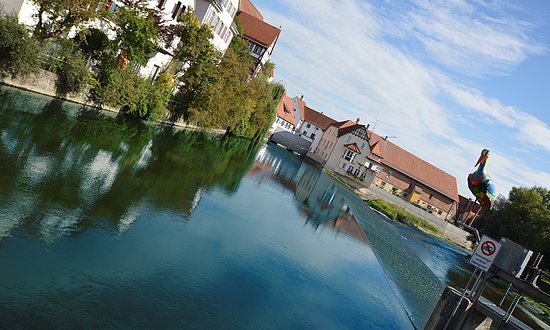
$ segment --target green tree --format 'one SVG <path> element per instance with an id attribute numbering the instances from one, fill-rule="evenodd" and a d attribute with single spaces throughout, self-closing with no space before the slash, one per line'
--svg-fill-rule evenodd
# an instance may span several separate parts
<path id="1" fill-rule="evenodd" d="M 109 7 L 104 5 L 100 8 L 100 4 L 105 3 L 104 1 L 94 0 L 32 0 L 38 9 L 36 14 L 37 22 L 34 33 L 38 39 L 42 40 L 59 37 L 66 33 L 74 27 L 79 27 L 86 23 L 96 19 L 107 18 L 110 16 Z"/>
<path id="2" fill-rule="evenodd" d="M 117 36 L 115 42 L 130 62 L 131 60 L 143 65 L 147 64 L 149 58 L 147 54 L 152 52 L 158 48 L 158 33 L 154 22 L 153 17 L 148 8 L 143 5 L 135 5 L 133 6 L 120 8 L 115 20 Z"/>
<path id="3" fill-rule="evenodd" d="M 39 59 L 40 53 L 40 47 L 37 41 L 30 36 L 25 26 L 18 23 L 17 17 L 8 15 L 0 11 L 0 73 L 15 76 L 23 76 L 31 73 L 38 69 L 40 65 Z"/>
<path id="4" fill-rule="evenodd" d="M 539 187 L 526 188 L 522 187 L 513 187 L 510 192 L 508 199 L 500 196 L 495 203 L 493 210 L 485 212 L 480 216 L 479 223 L 480 231 L 489 235 L 495 238 L 506 237 L 536 252 L 542 253 L 548 257 L 550 254 L 550 189 Z M 550 266 L 550 259 L 544 258 L 546 267 Z"/>

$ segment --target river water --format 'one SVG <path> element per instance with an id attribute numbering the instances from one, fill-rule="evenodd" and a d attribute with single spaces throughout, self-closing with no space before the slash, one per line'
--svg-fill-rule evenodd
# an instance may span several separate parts
<path id="1" fill-rule="evenodd" d="M 57 100 L 0 86 L 0 315 L 0 328 L 107 328 L 246 328 L 391 329 L 422 328 L 445 285 L 463 283 L 468 275 L 465 251 L 410 227 L 386 220 L 322 171 L 290 153 L 272 145 L 253 146 L 246 142 L 140 123 Z"/>

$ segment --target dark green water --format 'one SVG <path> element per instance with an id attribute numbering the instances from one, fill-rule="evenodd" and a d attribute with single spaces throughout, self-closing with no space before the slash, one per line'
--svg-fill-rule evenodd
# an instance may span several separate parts
<path id="1" fill-rule="evenodd" d="M 141 124 L 58 101 L 0 86 L 0 328 L 231 328 L 405 329 L 424 325 L 444 285 L 464 281 L 464 252 L 409 227 L 387 222 L 321 171 L 282 149 L 271 146 L 252 147 L 246 142 L 208 136 Z"/>

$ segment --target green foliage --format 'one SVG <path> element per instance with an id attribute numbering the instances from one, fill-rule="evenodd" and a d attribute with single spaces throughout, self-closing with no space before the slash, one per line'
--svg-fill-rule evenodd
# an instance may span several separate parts
<path id="1" fill-rule="evenodd" d="M 144 66 L 148 60 L 148 54 L 155 50 L 158 46 L 158 33 L 152 15 L 149 14 L 148 9 L 144 6 L 133 6 L 129 7 L 122 7 L 117 14 L 115 21 L 117 34 L 116 43 L 130 62 L 134 61 Z"/>
<path id="2" fill-rule="evenodd" d="M 479 228 L 481 232 L 497 239 L 502 237 L 506 237 L 531 250 L 550 256 L 550 189 L 539 187 L 526 188 L 522 187 L 513 187 L 510 192 L 508 199 L 500 196 L 495 203 L 492 210 L 483 212 L 480 216 L 479 220 Z M 550 262 L 548 258 L 543 258 L 546 267 L 550 266 Z"/>
<path id="3" fill-rule="evenodd" d="M 9 15 L 4 15 L 0 10 L 0 73 L 15 76 L 24 76 L 29 74 L 38 69 L 40 65 L 39 61 L 40 47 L 38 43 L 30 36 L 26 28 L 22 25 L 18 23 L 17 17 Z"/>
<path id="4" fill-rule="evenodd" d="M 379 199 L 373 200 L 366 200 L 367 204 L 373 208 L 379 211 L 387 216 L 392 219 L 404 223 L 408 223 L 413 225 L 417 227 L 421 227 L 434 233 L 438 232 L 436 228 L 423 219 L 413 215 L 401 208 L 388 203 L 384 201 Z"/>
<path id="5" fill-rule="evenodd" d="M 108 37 L 100 30 L 92 28 L 93 29 L 85 29 L 79 32 L 74 39 L 82 53 L 94 59 L 99 59 L 107 52 L 111 49 L 110 43 Z"/>
<path id="6" fill-rule="evenodd" d="M 77 44 L 73 40 L 63 39 L 59 39 L 54 42 L 49 42 L 45 44 L 48 50 L 45 66 L 46 69 L 58 75 L 58 84 L 57 89 L 60 94 L 73 94 L 80 93 L 91 80 L 91 74 L 87 64 L 87 60 L 79 49 Z"/>
<path id="7" fill-rule="evenodd" d="M 94 19 L 99 19 L 108 17 L 111 13 L 107 10 L 101 10 L 96 13 L 100 1 L 80 0 L 30 0 L 37 6 L 38 10 L 36 15 L 37 21 L 34 34 L 39 40 L 43 40 L 51 38 L 57 38 L 68 32 L 74 27 L 79 27 L 88 22 Z"/>
<path id="8" fill-rule="evenodd" d="M 167 102 L 169 101 L 174 84 L 173 78 L 165 73 L 161 73 L 155 83 L 150 80 L 142 77 L 130 70 L 124 70 L 116 68 L 115 60 L 105 61 L 99 76 L 99 81 L 98 85 L 94 91 L 94 96 L 97 102 L 101 104 L 105 104 L 116 108 L 128 114 L 142 119 L 155 120 L 159 120 L 163 118 Z"/>
<path id="9" fill-rule="evenodd" d="M 249 53 L 247 42 L 239 36 L 234 37 L 229 48 L 222 57 L 217 53 L 209 41 L 212 37 L 212 32 L 209 26 L 199 24 L 195 17 L 190 13 L 185 13 L 180 18 L 180 30 L 182 41 L 176 53 L 179 61 L 185 64 L 186 70 L 180 80 L 183 87 L 177 95 L 177 100 L 180 105 L 179 113 L 184 115 L 185 119 L 204 127 L 223 127 L 236 136 L 255 139 L 263 136 L 271 124 L 275 114 L 277 104 L 284 93 L 284 89 L 281 85 L 268 83 L 266 76 L 261 74 L 254 78 L 250 79 L 253 60 Z"/>

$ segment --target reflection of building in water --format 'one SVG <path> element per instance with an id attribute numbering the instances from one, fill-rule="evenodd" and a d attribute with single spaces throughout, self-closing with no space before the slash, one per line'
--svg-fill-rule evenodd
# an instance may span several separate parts
<path id="1" fill-rule="evenodd" d="M 299 175 L 302 163 L 302 159 L 287 151 L 278 147 L 272 146 L 264 146 L 258 153 L 252 166 L 248 173 L 249 176 L 254 175 L 269 176 L 273 181 L 277 182 L 293 191 L 294 191 Z"/>
<path id="2" fill-rule="evenodd" d="M 300 202 L 305 211 L 306 221 L 316 228 L 320 225 L 330 228 L 338 232 L 341 231 L 361 241 L 366 242 L 366 237 L 362 229 L 351 212 L 334 180 L 325 173 L 314 167 L 308 165 L 300 179 L 296 187 L 295 196 L 296 200 Z"/>

